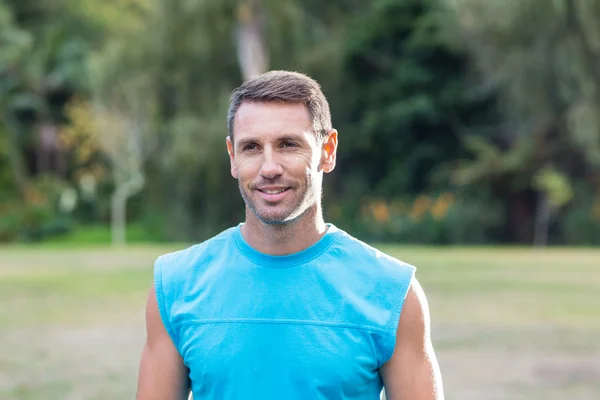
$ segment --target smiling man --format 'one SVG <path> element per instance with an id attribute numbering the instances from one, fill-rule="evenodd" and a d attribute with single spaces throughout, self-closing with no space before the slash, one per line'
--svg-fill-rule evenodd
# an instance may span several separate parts
<path id="1" fill-rule="evenodd" d="M 154 284 L 149 293 L 146 309 L 147 339 L 142 355 L 138 383 L 137 400 L 185 400 L 191 391 L 195 399 L 225 400 L 230 399 L 330 399 L 377 400 L 384 387 L 388 400 L 438 400 L 444 398 L 439 369 L 430 338 L 429 311 L 424 293 L 415 277 L 415 268 L 369 246 L 323 219 L 321 201 L 323 175 L 335 168 L 338 134 L 331 124 L 329 106 L 318 84 L 311 78 L 295 72 L 273 71 L 247 81 L 232 93 L 228 119 L 229 135 L 226 140 L 232 175 L 237 180 L 246 208 L 245 221 L 198 245 L 159 257 L 154 267 Z"/>

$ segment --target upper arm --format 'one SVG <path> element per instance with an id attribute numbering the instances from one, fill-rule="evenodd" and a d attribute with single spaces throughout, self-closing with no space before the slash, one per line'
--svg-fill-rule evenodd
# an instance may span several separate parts
<path id="1" fill-rule="evenodd" d="M 137 400 L 184 400 L 188 398 L 189 392 L 189 385 L 188 372 L 179 353 L 173 343 L 163 324 L 158 307 L 154 289 L 150 289 L 146 305 L 146 326 L 147 336 L 141 359 L 138 379 Z"/>
<path id="2" fill-rule="evenodd" d="M 381 369 L 381 373 L 385 388 L 387 400 L 442 400 L 444 397 L 441 377 L 438 363 L 433 348 L 430 336 L 430 320 L 428 304 L 424 293 L 418 281 L 413 279 L 406 297 L 401 314 L 396 337 L 396 343 L 392 357 Z"/>

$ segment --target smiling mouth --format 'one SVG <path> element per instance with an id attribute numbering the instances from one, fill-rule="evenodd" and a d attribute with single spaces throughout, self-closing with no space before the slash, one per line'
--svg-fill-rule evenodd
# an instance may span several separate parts
<path id="1" fill-rule="evenodd" d="M 266 194 L 273 195 L 282 193 L 290 189 L 288 188 L 282 188 L 280 189 L 271 190 L 263 189 L 256 189 L 259 191 Z"/>

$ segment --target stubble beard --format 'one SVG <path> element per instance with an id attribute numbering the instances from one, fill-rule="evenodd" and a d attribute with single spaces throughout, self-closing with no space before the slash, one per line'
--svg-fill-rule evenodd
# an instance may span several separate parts
<path id="1" fill-rule="evenodd" d="M 285 211 L 274 215 L 265 215 L 265 213 L 261 213 L 254 203 L 249 192 L 246 191 L 238 181 L 238 184 L 241 195 L 247 207 L 258 220 L 267 225 L 284 227 L 296 221 L 305 214 L 310 209 L 310 205 L 315 202 L 316 194 L 311 192 L 311 182 L 309 181 L 297 204 L 292 204 L 292 209 L 288 212 Z"/>

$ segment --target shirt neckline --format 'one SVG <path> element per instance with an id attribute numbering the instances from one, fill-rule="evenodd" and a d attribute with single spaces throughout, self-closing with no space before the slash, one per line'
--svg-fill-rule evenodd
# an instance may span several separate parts
<path id="1" fill-rule="evenodd" d="M 286 255 L 273 255 L 260 252 L 249 245 L 244 238 L 241 232 L 242 222 L 233 229 L 233 238 L 236 246 L 242 255 L 252 262 L 260 266 L 271 268 L 285 268 L 304 264 L 316 258 L 328 249 L 335 241 L 339 236 L 340 232 L 338 228 L 330 223 L 326 223 L 327 229 L 324 235 L 315 243 L 302 251 Z"/>

